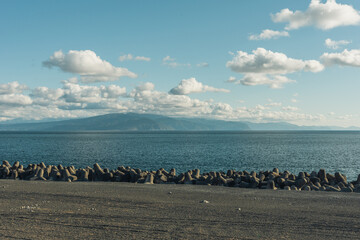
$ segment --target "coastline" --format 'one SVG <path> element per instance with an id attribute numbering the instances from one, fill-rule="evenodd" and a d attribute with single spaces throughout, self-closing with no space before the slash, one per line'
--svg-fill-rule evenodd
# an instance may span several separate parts
<path id="1" fill-rule="evenodd" d="M 172 185 L 165 184 L 153 185 L 110 182 L 72 182 L 40 181 L 17 181 L 0 179 L 0 239 L 85 239 L 231 239 L 356 239 L 360 234 L 359 218 L 360 212 L 360 195 L 355 193 L 279 191 L 252 189 L 230 188 L 215 186 Z"/>

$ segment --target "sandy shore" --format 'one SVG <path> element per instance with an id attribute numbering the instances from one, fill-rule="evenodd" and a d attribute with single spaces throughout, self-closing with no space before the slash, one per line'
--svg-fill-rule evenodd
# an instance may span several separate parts
<path id="1" fill-rule="evenodd" d="M 279 191 L 218 187 L 212 186 L 174 185 L 162 184 L 156 185 L 104 182 L 50 182 L 28 181 L 0 180 L 0 239 L 360 239 L 360 194 L 356 193 Z M 200 203 L 205 199 L 210 203 Z"/>

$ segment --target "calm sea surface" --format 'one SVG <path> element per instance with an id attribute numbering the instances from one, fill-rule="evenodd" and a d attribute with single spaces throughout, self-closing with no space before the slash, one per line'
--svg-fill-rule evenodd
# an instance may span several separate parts
<path id="1" fill-rule="evenodd" d="M 293 172 L 318 170 L 324 168 L 330 172 L 339 171 L 347 175 L 348 179 L 354 180 L 360 172 L 360 132 L 333 132 L 305 131 L 303 132 L 171 132 L 147 133 L 18 133 L 0 132 L 0 160 L 8 160 L 11 164 L 15 161 L 19 161 L 23 164 L 43 162 L 47 164 L 53 164 L 73 165 L 77 167 L 85 167 L 97 162 L 103 167 L 114 168 L 121 165 L 150 170 L 155 170 L 163 167 L 167 169 L 176 168 L 178 172 L 198 168 L 202 171 L 214 171 L 231 169 L 242 170 L 269 170 L 277 166 L 281 171 L 288 170 Z"/>

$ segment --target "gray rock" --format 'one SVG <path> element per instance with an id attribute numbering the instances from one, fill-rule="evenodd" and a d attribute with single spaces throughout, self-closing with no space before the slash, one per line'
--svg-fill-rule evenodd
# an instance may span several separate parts
<path id="1" fill-rule="evenodd" d="M 151 173 L 149 173 L 146 178 L 144 183 L 147 184 L 153 184 L 154 182 L 154 175 Z"/>
<path id="2" fill-rule="evenodd" d="M 268 182 L 267 180 L 267 189 L 277 190 L 275 189 L 277 189 L 275 185 L 275 182 L 273 180 L 269 180 Z"/>

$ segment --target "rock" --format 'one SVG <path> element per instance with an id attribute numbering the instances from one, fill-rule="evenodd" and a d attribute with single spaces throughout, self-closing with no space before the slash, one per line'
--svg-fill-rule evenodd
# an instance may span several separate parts
<path id="1" fill-rule="evenodd" d="M 311 191 L 311 187 L 307 185 L 305 186 L 303 186 L 302 189 L 304 191 Z"/>
<path id="2" fill-rule="evenodd" d="M 321 179 L 317 177 L 310 177 L 310 181 L 314 184 L 318 182 L 320 183 L 321 181 Z"/>
<path id="3" fill-rule="evenodd" d="M 17 161 L 13 164 L 12 169 L 16 169 L 19 168 L 20 164 L 20 163 L 21 162 Z"/>
<path id="4" fill-rule="evenodd" d="M 335 173 L 335 178 L 337 183 L 344 182 L 342 183 L 347 184 L 347 180 L 345 176 L 338 172 Z"/>
<path id="5" fill-rule="evenodd" d="M 173 167 L 170 171 L 170 175 L 174 177 L 176 176 L 176 171 Z"/>
<path id="6" fill-rule="evenodd" d="M 208 204 L 211 203 L 207 200 L 201 200 L 200 203 Z"/>
<path id="7" fill-rule="evenodd" d="M 290 174 L 288 178 L 290 180 L 295 181 L 296 180 L 296 176 L 294 174 Z"/>
<path id="8" fill-rule="evenodd" d="M 286 182 L 285 178 L 280 177 L 276 179 L 278 180 L 276 181 L 277 183 L 280 187 L 284 187 L 285 186 L 285 182 Z"/>
<path id="9" fill-rule="evenodd" d="M 275 189 L 277 189 L 275 185 L 275 182 L 273 180 L 269 180 L 267 183 L 267 189 L 277 190 Z"/>
<path id="10" fill-rule="evenodd" d="M 193 179 L 191 175 L 191 172 L 189 171 L 185 174 L 185 178 L 184 183 L 188 184 L 192 184 L 193 183 Z"/>
<path id="11" fill-rule="evenodd" d="M 8 168 L 11 168 L 11 165 L 10 164 L 7 160 L 3 160 L 3 165 Z"/>
<path id="12" fill-rule="evenodd" d="M 307 182 L 308 181 L 304 178 L 300 178 L 296 180 L 295 183 L 298 188 L 302 188 Z"/>
<path id="13" fill-rule="evenodd" d="M 273 170 L 273 174 L 274 173 L 277 175 L 279 175 L 279 169 L 278 168 L 274 168 Z"/>
<path id="14" fill-rule="evenodd" d="M 260 182 L 265 180 L 266 176 L 262 173 L 260 174 L 259 175 L 259 180 Z"/>
<path id="15" fill-rule="evenodd" d="M 318 177 L 318 173 L 314 171 L 312 171 L 310 175 L 310 178 L 317 178 Z"/>
<path id="16" fill-rule="evenodd" d="M 41 169 L 42 168 L 45 169 L 46 167 L 46 166 L 42 161 L 39 165 Z"/>
<path id="17" fill-rule="evenodd" d="M 195 169 L 193 172 L 192 177 L 195 179 L 199 179 L 200 177 L 200 169 Z"/>
<path id="18" fill-rule="evenodd" d="M 15 169 L 14 168 L 11 172 L 11 177 L 10 178 L 15 180 L 16 179 L 18 178 L 18 171 Z"/>
<path id="19" fill-rule="evenodd" d="M 333 191 L 338 192 L 342 189 L 334 187 L 330 185 L 325 185 L 326 189 L 326 191 Z"/>
<path id="20" fill-rule="evenodd" d="M 298 177 L 298 179 L 304 179 L 306 177 L 305 172 L 299 172 Z"/>
<path id="21" fill-rule="evenodd" d="M 323 182 L 326 177 L 326 171 L 324 169 L 320 169 L 318 173 L 318 176 Z"/>
<path id="22" fill-rule="evenodd" d="M 292 190 L 298 191 L 298 188 L 294 185 L 292 185 L 291 187 L 291 191 Z"/>
<path id="23" fill-rule="evenodd" d="M 288 178 L 284 184 L 286 186 L 290 186 L 291 188 L 291 186 L 296 184 L 296 182 L 292 180 L 289 179 Z"/>
<path id="24" fill-rule="evenodd" d="M 225 186 L 227 184 L 227 180 L 222 176 L 220 175 L 218 178 L 219 185 Z"/>
<path id="25" fill-rule="evenodd" d="M 282 189 L 287 190 L 291 190 L 290 186 L 286 186 Z"/>
<path id="26" fill-rule="evenodd" d="M 151 172 L 150 174 L 148 174 L 146 178 L 144 183 L 147 184 L 153 184 L 154 182 L 154 176 Z"/>

